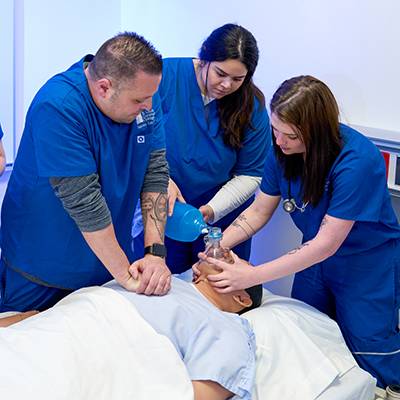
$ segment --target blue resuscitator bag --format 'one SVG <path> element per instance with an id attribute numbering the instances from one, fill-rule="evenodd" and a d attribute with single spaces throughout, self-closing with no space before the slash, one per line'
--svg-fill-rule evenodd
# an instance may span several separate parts
<path id="1" fill-rule="evenodd" d="M 191 242 L 197 239 L 202 234 L 207 233 L 210 228 L 204 220 L 200 211 L 196 208 L 186 203 L 176 202 L 174 206 L 174 210 L 172 216 L 168 217 L 167 219 L 165 231 L 166 236 L 174 240 L 185 242 Z"/>

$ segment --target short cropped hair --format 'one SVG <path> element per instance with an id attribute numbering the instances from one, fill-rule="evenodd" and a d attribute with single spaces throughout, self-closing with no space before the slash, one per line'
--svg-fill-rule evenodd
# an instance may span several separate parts
<path id="1" fill-rule="evenodd" d="M 89 71 L 91 78 L 97 80 L 104 78 L 112 79 L 118 82 L 134 79 L 137 72 L 142 71 L 151 75 L 158 75 L 162 73 L 162 58 L 159 52 L 154 48 L 152 44 L 139 35 L 133 32 L 125 32 L 119 34 L 108 40 L 100 47 L 90 64 Z"/>

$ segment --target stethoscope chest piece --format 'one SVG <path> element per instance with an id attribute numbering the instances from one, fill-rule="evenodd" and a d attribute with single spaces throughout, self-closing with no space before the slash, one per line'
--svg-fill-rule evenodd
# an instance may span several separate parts
<path id="1" fill-rule="evenodd" d="M 282 206 L 285 212 L 290 213 L 292 213 L 296 208 L 296 207 L 294 199 L 290 198 L 292 199 L 285 199 L 282 204 Z"/>

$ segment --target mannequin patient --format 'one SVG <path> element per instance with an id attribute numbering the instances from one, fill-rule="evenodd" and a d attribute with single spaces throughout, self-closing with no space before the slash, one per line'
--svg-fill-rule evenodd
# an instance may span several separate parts
<path id="1" fill-rule="evenodd" d="M 200 274 L 193 284 L 173 277 L 170 292 L 164 296 L 147 296 L 126 291 L 114 280 L 102 286 L 116 291 L 126 298 L 146 321 L 160 334 L 167 336 L 175 347 L 186 367 L 192 383 L 196 400 L 225 400 L 235 395 L 241 399 L 250 399 L 255 373 L 255 348 L 254 335 L 247 320 L 236 314 L 260 306 L 263 288 L 259 285 L 245 290 L 241 290 L 227 294 L 218 294 L 207 281 L 208 275 L 218 273 L 213 266 L 202 262 L 199 266 Z M 37 312 L 31 311 L 0 319 L 0 326 L 7 326 L 27 318 Z"/>

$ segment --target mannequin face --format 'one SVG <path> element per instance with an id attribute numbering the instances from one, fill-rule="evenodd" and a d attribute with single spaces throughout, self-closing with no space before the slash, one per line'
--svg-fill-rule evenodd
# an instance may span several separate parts
<path id="1" fill-rule="evenodd" d="M 207 280 L 208 275 L 217 274 L 221 272 L 216 266 L 201 261 L 198 266 L 201 273 L 194 285 L 199 285 L 198 288 L 213 304 L 217 306 L 220 310 L 233 313 L 238 313 L 244 309 L 252 305 L 252 301 L 248 293 L 244 290 L 240 290 L 225 294 L 217 293 Z"/>

